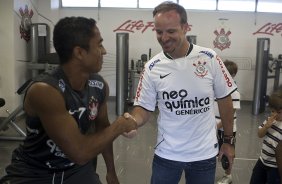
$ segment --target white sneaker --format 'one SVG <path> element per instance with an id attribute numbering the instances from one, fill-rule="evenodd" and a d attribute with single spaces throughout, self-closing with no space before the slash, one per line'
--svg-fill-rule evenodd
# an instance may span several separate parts
<path id="1" fill-rule="evenodd" d="M 232 182 L 232 176 L 230 175 L 226 175 L 224 176 L 216 182 L 218 183 L 216 184 L 231 184 Z"/>

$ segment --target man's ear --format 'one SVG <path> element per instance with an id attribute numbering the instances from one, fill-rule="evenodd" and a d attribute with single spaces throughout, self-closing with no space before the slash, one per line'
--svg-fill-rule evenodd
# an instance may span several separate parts
<path id="1" fill-rule="evenodd" d="M 188 23 L 184 23 L 186 24 L 183 24 L 183 29 L 185 34 L 188 32 L 189 28 L 189 27 Z"/>
<path id="2" fill-rule="evenodd" d="M 82 60 L 83 58 L 84 52 L 86 52 L 85 49 L 82 48 L 78 46 L 77 46 L 73 48 L 73 57 L 79 60 Z"/>

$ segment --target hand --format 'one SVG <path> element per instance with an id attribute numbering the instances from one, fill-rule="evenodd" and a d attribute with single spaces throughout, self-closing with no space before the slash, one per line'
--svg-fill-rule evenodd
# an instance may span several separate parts
<path id="1" fill-rule="evenodd" d="M 136 122 L 137 124 L 136 120 L 130 113 L 126 112 L 125 112 L 123 116 L 124 117 L 127 119 L 130 118 Z"/>
<path id="2" fill-rule="evenodd" d="M 131 118 L 126 118 L 123 116 L 119 116 L 121 117 L 118 117 L 116 121 L 122 129 L 121 130 L 122 132 L 120 133 L 129 132 L 132 130 L 136 130 L 137 128 L 137 124 L 135 120 Z"/>
<path id="3" fill-rule="evenodd" d="M 137 130 L 132 130 L 129 132 L 125 132 L 124 131 L 123 136 L 127 138 L 132 138 L 136 136 L 137 134 Z"/>
<path id="4" fill-rule="evenodd" d="M 220 150 L 218 158 L 218 159 L 220 162 L 223 154 L 228 158 L 229 163 L 229 167 L 226 171 L 230 173 L 232 168 L 233 163 L 235 155 L 235 150 L 234 146 L 227 143 L 223 143 Z"/>
<path id="5" fill-rule="evenodd" d="M 119 184 L 118 178 L 115 172 L 110 172 L 109 174 L 109 171 L 106 175 L 106 179 L 108 184 Z"/>
<path id="6" fill-rule="evenodd" d="M 137 129 L 133 130 L 132 130 L 128 132 L 124 132 L 123 135 L 124 136 L 128 138 L 132 138 L 136 136 L 137 134 Z M 137 123 L 135 118 L 130 114 L 127 112 L 125 112 L 123 116 L 124 117 L 127 119 L 131 119 L 135 121 Z"/>
<path id="7" fill-rule="evenodd" d="M 275 112 L 271 113 L 271 114 L 267 119 L 267 121 L 265 125 L 267 128 L 271 127 L 275 121 L 278 115 L 278 113 L 276 112 Z"/>

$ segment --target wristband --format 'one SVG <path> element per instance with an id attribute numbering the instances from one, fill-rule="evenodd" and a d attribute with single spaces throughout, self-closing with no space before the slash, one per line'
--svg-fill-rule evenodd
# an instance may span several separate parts
<path id="1" fill-rule="evenodd" d="M 233 135 L 231 136 L 226 136 L 224 135 L 223 139 L 223 143 L 227 143 L 231 145 L 235 145 L 236 139 Z"/>

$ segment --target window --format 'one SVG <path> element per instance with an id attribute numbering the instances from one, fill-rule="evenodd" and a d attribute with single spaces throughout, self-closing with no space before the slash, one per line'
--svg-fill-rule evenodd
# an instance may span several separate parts
<path id="1" fill-rule="evenodd" d="M 250 11 L 254 12 L 255 10 L 255 0 L 219 0 L 218 3 L 218 10 L 222 10 L 237 11 Z"/>
<path id="2" fill-rule="evenodd" d="M 257 9 L 257 12 L 267 12 L 282 13 L 282 0 L 171 0 L 169 1 L 177 2 L 181 5 L 186 9 L 191 10 L 216 10 L 237 11 L 244 11 L 255 12 Z M 101 7 L 124 8 L 148 8 L 152 9 L 165 0 L 60 0 L 62 7 L 99 7 L 99 2 Z M 257 7 L 255 6 L 257 1 Z"/>
<path id="3" fill-rule="evenodd" d="M 139 0 L 139 8 L 152 8 L 152 9 L 156 7 L 158 5 L 164 1 L 166 0 Z M 176 2 L 176 0 L 171 0 L 174 2 Z"/>
<path id="4" fill-rule="evenodd" d="M 183 6 L 186 9 L 190 9 L 207 10 L 216 10 L 216 0 L 179 0 L 179 4 Z"/>
<path id="5" fill-rule="evenodd" d="M 137 0 L 100 0 L 101 4 L 101 7 L 109 7 L 124 8 L 137 8 Z"/>
<path id="6" fill-rule="evenodd" d="M 282 1 L 280 0 L 260 0 L 258 1 L 257 10 L 259 12 L 271 12 L 282 13 Z"/>
<path id="7" fill-rule="evenodd" d="M 98 7 L 98 0 L 78 0 L 80 1 L 74 0 L 62 0 L 62 7 Z"/>

